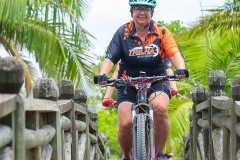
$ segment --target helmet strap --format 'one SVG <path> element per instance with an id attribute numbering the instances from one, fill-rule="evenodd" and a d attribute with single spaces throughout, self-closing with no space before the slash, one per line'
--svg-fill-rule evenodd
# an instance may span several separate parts
<path id="1" fill-rule="evenodd" d="M 142 26 L 135 22 L 135 23 L 137 26 L 138 27 L 142 30 L 143 30 L 148 27 L 149 27 L 149 22 L 146 26 Z"/>

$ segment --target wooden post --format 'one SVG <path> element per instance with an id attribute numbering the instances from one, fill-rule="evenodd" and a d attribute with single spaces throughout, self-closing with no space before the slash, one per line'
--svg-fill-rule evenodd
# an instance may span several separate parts
<path id="1" fill-rule="evenodd" d="M 66 116 L 70 118 L 72 126 L 71 124 L 71 159 L 74 160 L 76 159 L 77 160 L 77 151 L 76 147 L 77 147 L 75 142 L 77 141 L 76 129 L 75 120 L 75 105 L 73 101 L 71 101 L 72 110 L 71 108 L 70 112 L 66 113 L 67 114 Z M 75 94 L 74 86 L 71 80 L 65 79 L 58 81 L 59 93 L 60 93 L 59 97 L 59 100 L 73 99 L 73 98 Z M 65 137 L 63 134 L 62 137 Z M 64 134 L 63 130 L 62 133 Z M 63 144 L 62 144 L 63 146 L 65 145 Z"/>
<path id="2" fill-rule="evenodd" d="M 88 110 L 88 106 L 86 105 L 87 97 L 86 92 L 82 89 L 75 89 L 74 101 L 75 103 L 80 105 L 84 107 L 85 107 L 86 111 L 86 114 L 84 115 L 76 115 L 76 119 L 79 120 L 80 120 L 86 123 L 86 132 L 85 130 L 86 136 L 86 145 L 84 157 L 85 160 L 89 160 L 90 158 L 90 146 L 89 129 L 89 123 Z"/>
<path id="3" fill-rule="evenodd" d="M 209 75 L 208 84 L 210 88 L 210 97 L 217 96 L 225 96 L 226 94 L 223 90 L 226 84 L 226 77 L 223 71 L 221 70 L 212 70 Z M 212 116 L 217 113 L 219 112 L 210 105 L 209 112 L 210 110 L 209 123 L 209 149 L 210 153 L 209 156 L 209 160 L 215 160 L 214 150 L 213 146 L 212 135 L 212 131 L 217 127 L 213 125 L 212 120 Z"/>
<path id="4" fill-rule="evenodd" d="M 18 160 L 24 160 L 25 158 L 25 113 L 23 101 L 21 97 L 17 93 L 16 98 L 16 111 L 14 113 L 14 130 L 15 148 L 15 159 Z"/>
<path id="5" fill-rule="evenodd" d="M 197 112 L 196 111 L 196 106 L 202 102 L 207 100 L 209 96 L 206 88 L 202 86 L 200 86 L 196 88 L 192 91 L 192 100 L 194 103 L 193 107 L 192 108 L 192 125 L 190 130 L 191 130 L 190 134 L 191 140 L 190 138 L 191 144 L 190 142 L 191 152 L 191 158 L 192 160 L 199 159 L 197 156 L 197 147 L 200 148 L 198 144 L 197 138 L 200 131 L 201 130 L 197 123 L 197 122 L 200 117 L 202 118 L 202 117 L 201 113 Z"/>
<path id="6" fill-rule="evenodd" d="M 19 93 L 19 92 L 24 81 L 24 69 L 20 62 L 15 58 L 11 57 L 6 57 L 8 58 L 0 58 L 0 93 Z"/>
<path id="7" fill-rule="evenodd" d="M 0 58 L 0 93 L 6 93 L 17 94 L 15 95 L 7 95 L 10 97 L 14 97 L 14 102 L 12 101 L 14 103 L 8 103 L 9 106 L 5 106 L 5 104 L 4 103 L 2 107 L 0 103 L 0 109 L 4 109 L 0 112 L 0 116 L 1 118 L 1 113 L 7 112 L 13 110 L 11 115 L 4 117 L 7 119 L 3 119 L 4 123 L 5 123 L 12 127 L 13 132 L 12 143 L 12 148 L 14 151 L 14 159 L 18 160 L 22 160 L 26 158 L 25 149 L 25 140 L 24 136 L 25 130 L 25 119 L 24 106 L 23 101 L 20 95 L 18 94 L 21 88 L 24 81 L 24 69 L 22 65 L 16 58 L 12 57 L 8 57 L 6 58 Z"/>
<path id="8" fill-rule="evenodd" d="M 236 114 L 235 109 L 235 101 L 240 101 L 240 75 L 238 75 L 234 77 L 231 87 L 231 91 L 233 102 L 233 106 L 231 108 L 231 130 L 230 137 L 231 141 L 230 150 L 230 158 L 231 160 L 235 160 L 237 159 L 236 155 L 239 148 L 237 148 L 237 140 L 239 144 L 240 139 L 238 136 L 237 138 L 236 129 L 237 123 L 239 123 L 240 122 L 239 118 Z"/>
<path id="9" fill-rule="evenodd" d="M 34 114 L 31 113 L 36 113 L 33 115 L 37 116 L 32 118 L 33 122 L 35 119 L 36 128 L 30 128 L 37 130 L 41 125 L 50 124 L 55 128 L 56 132 L 56 133 L 51 142 L 52 148 L 53 148 L 52 153 L 52 158 L 50 159 L 57 160 L 62 160 L 62 138 L 61 134 L 60 117 L 60 110 L 48 113 L 41 113 L 41 110 L 35 112 L 29 111 L 25 113 L 29 116 Z M 59 89 L 54 79 L 50 78 L 48 79 L 41 79 L 37 81 L 33 90 L 33 96 L 34 98 L 51 100 L 52 101 L 57 101 L 59 98 Z M 41 148 L 37 147 L 37 148 L 33 150 L 37 150 L 36 154 L 41 154 Z M 35 123 L 31 123 L 27 126 L 34 124 Z"/>

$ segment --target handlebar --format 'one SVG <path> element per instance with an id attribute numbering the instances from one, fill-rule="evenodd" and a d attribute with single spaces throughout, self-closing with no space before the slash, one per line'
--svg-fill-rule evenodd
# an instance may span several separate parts
<path id="1" fill-rule="evenodd" d="M 128 77 L 117 79 L 112 79 L 110 78 L 108 79 L 106 84 L 104 85 L 107 86 L 119 87 L 122 86 L 129 86 L 133 84 L 133 83 L 140 82 L 152 82 L 164 80 L 170 80 L 168 81 L 174 80 L 172 81 L 176 81 L 180 80 L 176 78 L 175 75 L 167 75 L 165 76 L 154 76 L 138 77 Z M 98 77 L 102 75 L 95 75 L 94 78 L 94 83 L 97 84 L 98 78 Z"/>

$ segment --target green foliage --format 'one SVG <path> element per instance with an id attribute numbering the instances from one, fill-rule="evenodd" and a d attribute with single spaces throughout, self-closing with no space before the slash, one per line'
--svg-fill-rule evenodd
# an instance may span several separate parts
<path id="1" fill-rule="evenodd" d="M 166 26 L 174 35 L 186 32 L 187 30 L 187 28 L 182 25 L 183 23 L 179 20 L 174 20 L 176 21 L 172 21 L 169 23 L 162 21 L 157 21 L 157 22 Z"/>
<path id="2" fill-rule="evenodd" d="M 107 135 L 107 142 L 106 144 L 110 151 L 111 155 L 118 155 L 118 157 L 120 156 L 121 152 L 121 150 L 118 141 L 118 134 L 117 136 L 119 122 L 118 120 L 117 109 L 113 109 L 107 108 L 106 109 L 102 109 L 98 110 L 98 124 L 99 128 L 98 128 L 100 132 L 102 132 Z"/>
<path id="3" fill-rule="evenodd" d="M 8 41 L 12 42 L 21 49 L 24 48 L 24 51 L 34 56 L 41 70 L 43 78 L 55 78 L 56 81 L 66 78 L 71 80 L 75 85 L 77 87 L 85 88 L 89 96 L 96 95 L 98 87 L 92 83 L 93 75 L 97 73 L 97 70 L 94 65 L 97 56 L 90 52 L 92 45 L 88 38 L 89 37 L 94 38 L 88 31 L 81 27 L 81 21 L 89 9 L 91 1 L 78 0 L 56 1 L 43 0 L 39 1 L 35 1 L 23 0 L 19 1 L 11 0 L 0 0 L 0 35 L 4 37 Z M 5 49 L 9 51 L 9 56 L 15 56 L 19 59 L 23 59 L 22 55 L 16 55 L 16 52 L 12 52 L 5 44 Z M 29 66 L 28 61 L 23 61 L 24 65 Z M 26 66 L 26 70 L 31 68 Z M 26 73 L 30 73 L 29 69 Z M 30 90 L 33 88 L 27 88 Z"/>

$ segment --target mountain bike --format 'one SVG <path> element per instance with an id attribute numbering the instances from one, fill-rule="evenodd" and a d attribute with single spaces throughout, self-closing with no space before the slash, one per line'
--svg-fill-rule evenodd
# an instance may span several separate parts
<path id="1" fill-rule="evenodd" d="M 155 160 L 155 140 L 154 135 L 155 137 L 154 110 L 154 106 L 148 103 L 147 93 L 151 88 L 151 84 L 154 82 L 166 80 L 172 81 L 170 80 L 179 81 L 174 75 L 164 75 L 147 77 L 145 72 L 140 72 L 138 77 L 128 77 L 117 79 L 108 79 L 107 83 L 102 86 L 110 86 L 118 88 L 119 87 L 125 87 L 124 93 L 125 91 L 126 93 L 129 87 L 134 87 L 137 91 L 137 101 L 131 105 L 132 119 L 132 155 L 132 159 L 137 160 Z M 94 83 L 97 84 L 98 76 L 94 76 Z M 187 71 L 186 75 L 189 73 Z"/>

